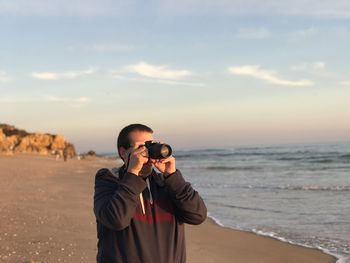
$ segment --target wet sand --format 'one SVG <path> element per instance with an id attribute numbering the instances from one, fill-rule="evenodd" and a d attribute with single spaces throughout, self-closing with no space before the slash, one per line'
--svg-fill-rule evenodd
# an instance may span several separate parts
<path id="1" fill-rule="evenodd" d="M 18 263 L 31 262 L 95 262 L 97 237 L 96 239 L 95 218 L 92 210 L 94 175 L 98 169 L 104 167 L 110 168 L 116 166 L 116 160 L 98 158 L 78 161 L 74 159 L 67 162 L 57 161 L 52 157 L 20 154 L 13 156 L 0 155 L 0 262 L 14 262 Z M 200 226 L 186 226 L 186 230 L 188 262 L 200 263 L 213 262 L 291 263 L 318 263 L 335 262 L 335 258 L 315 249 L 310 249 L 285 243 L 274 239 L 218 226 L 209 219 Z"/>

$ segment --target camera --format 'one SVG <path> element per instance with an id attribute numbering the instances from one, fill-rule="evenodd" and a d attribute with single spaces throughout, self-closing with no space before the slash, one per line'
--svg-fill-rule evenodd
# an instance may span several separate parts
<path id="1" fill-rule="evenodd" d="M 169 157 L 172 153 L 172 149 L 170 146 L 170 145 L 157 142 L 153 141 L 146 141 L 144 145 L 147 149 L 148 150 L 149 158 L 154 159 L 164 159 Z"/>

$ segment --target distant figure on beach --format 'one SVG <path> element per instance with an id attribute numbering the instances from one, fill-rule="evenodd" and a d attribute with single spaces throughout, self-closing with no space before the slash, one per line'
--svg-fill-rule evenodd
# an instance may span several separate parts
<path id="1" fill-rule="evenodd" d="M 63 151 L 63 159 L 66 163 L 68 157 L 68 153 L 67 148 L 66 146 Z"/>
<path id="2" fill-rule="evenodd" d="M 131 124 L 120 131 L 118 138 L 118 153 L 124 163 L 120 168 L 114 168 L 110 170 L 105 168 L 101 169 L 97 172 L 95 180 L 94 211 L 96 217 L 98 242 L 97 263 L 119 263 L 123 262 L 140 263 L 186 263 L 186 256 L 184 224 L 200 224 L 206 219 L 207 209 L 201 197 L 183 177 L 180 171 L 176 168 L 175 159 L 169 152 L 169 157 L 156 157 L 148 146 L 149 141 L 153 141 L 153 129 L 141 124 Z M 160 173 L 156 172 L 155 167 Z"/>
<path id="3" fill-rule="evenodd" d="M 63 150 L 55 150 L 54 152 L 56 161 L 60 160 L 62 158 L 63 154 Z"/>
<path id="4" fill-rule="evenodd" d="M 75 149 L 73 144 L 69 143 L 65 143 L 65 148 L 63 150 L 63 160 L 66 162 L 68 158 L 69 156 L 69 158 L 73 158 L 76 154 L 75 153 Z"/>

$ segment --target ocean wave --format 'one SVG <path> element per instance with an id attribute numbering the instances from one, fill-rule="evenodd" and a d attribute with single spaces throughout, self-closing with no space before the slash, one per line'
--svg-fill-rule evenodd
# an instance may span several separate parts
<path id="1" fill-rule="evenodd" d="M 327 254 L 331 255 L 337 258 L 337 263 L 349 263 L 350 258 L 349 253 L 347 250 L 348 248 L 347 242 L 345 240 L 327 239 L 322 238 L 320 239 L 314 237 L 310 237 L 306 239 L 297 241 L 290 237 L 285 237 L 289 235 L 285 235 L 271 231 L 266 231 L 253 228 L 251 231 L 257 235 L 266 236 L 294 245 L 304 246 L 302 247 L 317 249 L 322 251 Z M 338 243 L 337 247 L 332 246 L 333 243 Z"/>
<path id="2" fill-rule="evenodd" d="M 290 161 L 297 160 L 304 160 L 312 162 L 313 161 L 321 161 L 321 162 L 325 160 L 325 161 L 337 159 L 338 155 L 315 155 L 317 154 L 310 156 L 311 155 L 306 156 L 290 154 L 286 154 L 286 156 L 282 156 L 280 155 L 276 158 L 273 159 L 275 160 L 279 160 L 283 161 L 285 160 L 287 161 L 292 160 Z"/>
<path id="3" fill-rule="evenodd" d="M 234 184 L 212 183 L 195 183 L 197 184 L 193 184 L 198 187 L 209 188 L 215 188 L 219 189 L 226 188 L 234 189 L 232 188 L 239 189 L 264 190 L 267 191 L 287 190 L 294 191 L 327 191 L 342 192 L 346 192 L 350 191 L 350 185 L 344 186 L 326 186 L 314 185 L 296 186 L 292 186 L 288 185 L 284 186 L 259 185 L 240 185 Z"/>
<path id="4" fill-rule="evenodd" d="M 277 157 L 279 158 L 274 158 L 274 160 L 283 161 L 296 161 L 303 160 L 306 158 L 304 157 Z"/>
<path id="5" fill-rule="evenodd" d="M 273 161 L 290 162 L 294 162 L 310 164 L 350 164 L 350 155 L 343 155 L 339 154 L 335 155 L 320 155 L 322 156 L 316 154 L 312 156 L 295 155 L 290 153 L 259 153 L 255 152 L 249 153 L 229 152 L 227 153 L 218 153 L 188 154 L 184 154 L 174 155 L 177 159 L 182 160 L 188 159 L 189 160 L 207 160 L 215 158 L 216 159 L 218 158 L 236 160 L 247 160 L 248 157 L 250 161 L 251 160 L 257 160 L 257 158 L 260 160 Z"/>
<path id="6" fill-rule="evenodd" d="M 208 210 L 207 215 L 207 216 L 213 220 L 216 224 L 222 227 L 225 227 L 223 223 L 218 219 L 216 217 L 212 216 L 210 212 Z"/>
<path id="7" fill-rule="evenodd" d="M 236 188 L 252 189 L 269 190 L 285 190 L 304 191 L 328 191 L 345 192 L 350 191 L 350 186 L 322 186 L 316 185 L 296 186 L 267 186 L 269 185 L 263 186 L 256 186 L 249 185 L 245 186 L 236 186 Z"/>
<path id="8" fill-rule="evenodd" d="M 322 163 L 320 164 L 325 163 L 332 163 L 338 161 L 335 159 L 316 159 L 312 160 L 306 160 L 309 161 L 311 163 Z"/>
<path id="9" fill-rule="evenodd" d="M 175 154 L 173 155 L 177 158 L 175 159 L 183 159 L 193 157 L 195 156 L 192 154 L 176 154 L 178 155 Z"/>
<path id="10" fill-rule="evenodd" d="M 232 208 L 244 210 L 256 211 L 265 212 L 275 213 L 279 214 L 283 212 L 282 211 L 270 209 L 259 208 L 253 207 L 247 207 L 231 205 L 223 205 L 230 208 Z"/>
<path id="11" fill-rule="evenodd" d="M 350 154 L 346 154 L 339 156 L 339 158 L 346 159 L 350 159 Z"/>
<path id="12" fill-rule="evenodd" d="M 255 228 L 240 227 L 239 225 L 235 226 L 228 226 L 222 223 L 218 218 L 213 216 L 208 211 L 208 217 L 212 219 L 216 224 L 222 227 L 227 227 L 235 230 L 251 232 L 261 236 L 269 237 L 292 245 L 296 245 L 308 248 L 317 249 L 322 251 L 327 254 L 331 255 L 337 258 L 337 263 L 348 263 L 350 259 L 348 250 L 348 246 L 345 241 L 341 242 L 338 240 L 327 239 L 326 242 L 319 242 L 319 240 L 314 238 L 310 238 L 310 240 L 298 240 L 298 241 L 291 237 L 288 237 L 288 233 L 287 235 L 272 231 L 268 231 Z M 333 244 L 335 243 L 340 244 L 336 248 L 333 246 L 330 247 L 326 244 Z"/>
<path id="13" fill-rule="evenodd" d="M 346 191 L 350 191 L 350 186 L 326 186 L 312 185 L 309 185 L 305 186 L 289 186 L 273 187 L 274 189 L 279 190 L 288 190 L 305 191 L 341 191 L 339 192 Z"/>
<path id="14" fill-rule="evenodd" d="M 318 171 L 329 170 L 350 169 L 350 166 L 319 166 L 321 167 L 316 167 L 306 168 L 306 170 L 311 171 Z"/>
<path id="15" fill-rule="evenodd" d="M 344 161 L 344 159 L 350 158 L 348 157 L 343 157 L 347 155 L 342 155 L 339 153 L 332 155 L 327 154 L 321 155 L 314 153 L 316 154 L 307 156 L 302 156 L 291 154 L 289 154 L 285 156 L 279 156 L 276 158 L 275 159 L 272 155 L 272 159 L 280 161 L 304 161 L 314 163 L 328 163 L 340 161 Z"/>
<path id="16" fill-rule="evenodd" d="M 261 170 L 262 168 L 263 167 L 251 166 L 210 166 L 205 168 L 208 170 L 219 170 L 223 171 L 230 170 Z"/>
<path id="17" fill-rule="evenodd" d="M 308 186 L 302 186 L 286 187 L 283 189 L 292 190 L 297 190 L 314 191 L 350 191 L 350 186 L 322 186 L 314 185 L 310 185 Z"/>

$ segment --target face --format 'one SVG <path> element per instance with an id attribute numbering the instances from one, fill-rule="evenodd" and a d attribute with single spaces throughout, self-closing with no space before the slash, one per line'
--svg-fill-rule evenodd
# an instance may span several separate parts
<path id="1" fill-rule="evenodd" d="M 141 145 L 145 145 L 143 144 L 147 141 L 153 140 L 153 134 L 148 132 L 138 131 L 132 131 L 134 132 L 129 133 L 129 138 L 131 143 L 131 147 L 136 148 L 137 148 Z M 148 163 L 144 164 L 142 169 L 140 173 L 140 175 L 146 176 L 150 174 L 152 171 L 152 165 L 149 161 Z M 121 148 L 121 154 L 123 158 L 126 162 L 127 159 L 127 156 L 129 152 L 128 149 L 125 149 Z"/>

